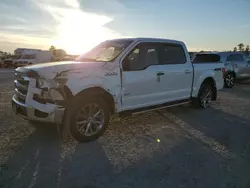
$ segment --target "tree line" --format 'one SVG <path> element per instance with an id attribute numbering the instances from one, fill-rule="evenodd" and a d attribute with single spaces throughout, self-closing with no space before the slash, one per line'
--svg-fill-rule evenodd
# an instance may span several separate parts
<path id="1" fill-rule="evenodd" d="M 236 46 L 238 47 L 234 47 L 233 51 L 235 52 L 239 51 L 240 52 L 244 52 L 249 55 L 250 53 L 250 46 L 248 45 L 245 46 L 243 43 L 241 43 Z"/>

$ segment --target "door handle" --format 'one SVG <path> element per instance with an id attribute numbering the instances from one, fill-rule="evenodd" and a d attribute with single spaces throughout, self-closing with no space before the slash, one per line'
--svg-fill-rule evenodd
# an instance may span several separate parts
<path id="1" fill-rule="evenodd" d="M 189 74 L 193 71 L 190 70 L 185 70 L 185 74 Z"/>
<path id="2" fill-rule="evenodd" d="M 157 75 L 158 76 L 164 75 L 164 72 L 158 72 Z"/>

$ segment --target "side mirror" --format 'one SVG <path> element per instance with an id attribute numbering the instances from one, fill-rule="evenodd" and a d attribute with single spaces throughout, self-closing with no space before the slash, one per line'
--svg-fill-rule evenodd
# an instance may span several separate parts
<path id="1" fill-rule="evenodd" d="M 130 62 L 128 58 L 125 58 L 122 63 L 123 71 L 129 71 L 130 69 Z"/>

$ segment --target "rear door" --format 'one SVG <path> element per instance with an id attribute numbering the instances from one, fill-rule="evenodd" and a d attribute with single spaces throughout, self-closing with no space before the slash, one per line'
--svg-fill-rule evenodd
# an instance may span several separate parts
<path id="1" fill-rule="evenodd" d="M 246 72 L 247 76 L 245 77 L 250 78 L 250 57 L 244 54 L 243 53 L 243 58 L 247 65 L 246 68 Z"/>
<path id="2" fill-rule="evenodd" d="M 242 55 L 240 54 L 232 54 L 227 57 L 227 61 L 231 62 L 232 68 L 233 66 L 235 73 L 236 71 L 236 78 L 239 79 L 244 79 L 248 77 L 247 69 L 248 67 L 248 63 L 245 61 L 244 60 Z"/>
<path id="3" fill-rule="evenodd" d="M 192 84 L 193 78 L 193 69 L 189 59 L 188 61 L 183 47 L 181 44 L 163 43 L 161 44 L 160 59 L 161 69 L 164 74 L 161 78 L 161 89 L 165 94 L 164 93 L 165 98 L 169 101 L 173 101 L 187 99 L 190 97 L 191 93 Z"/>

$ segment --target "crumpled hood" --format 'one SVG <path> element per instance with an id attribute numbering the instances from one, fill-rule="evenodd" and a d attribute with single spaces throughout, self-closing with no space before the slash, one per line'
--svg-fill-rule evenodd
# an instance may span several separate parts
<path id="1" fill-rule="evenodd" d="M 55 76 L 64 71 L 70 71 L 75 70 L 84 71 L 84 69 L 93 69 L 93 68 L 102 66 L 106 63 L 104 62 L 86 62 L 68 61 L 64 61 L 60 62 L 54 62 L 37 64 L 24 67 L 26 69 L 32 70 L 38 73 L 39 76 L 45 78 L 49 79 L 53 79 Z"/>

